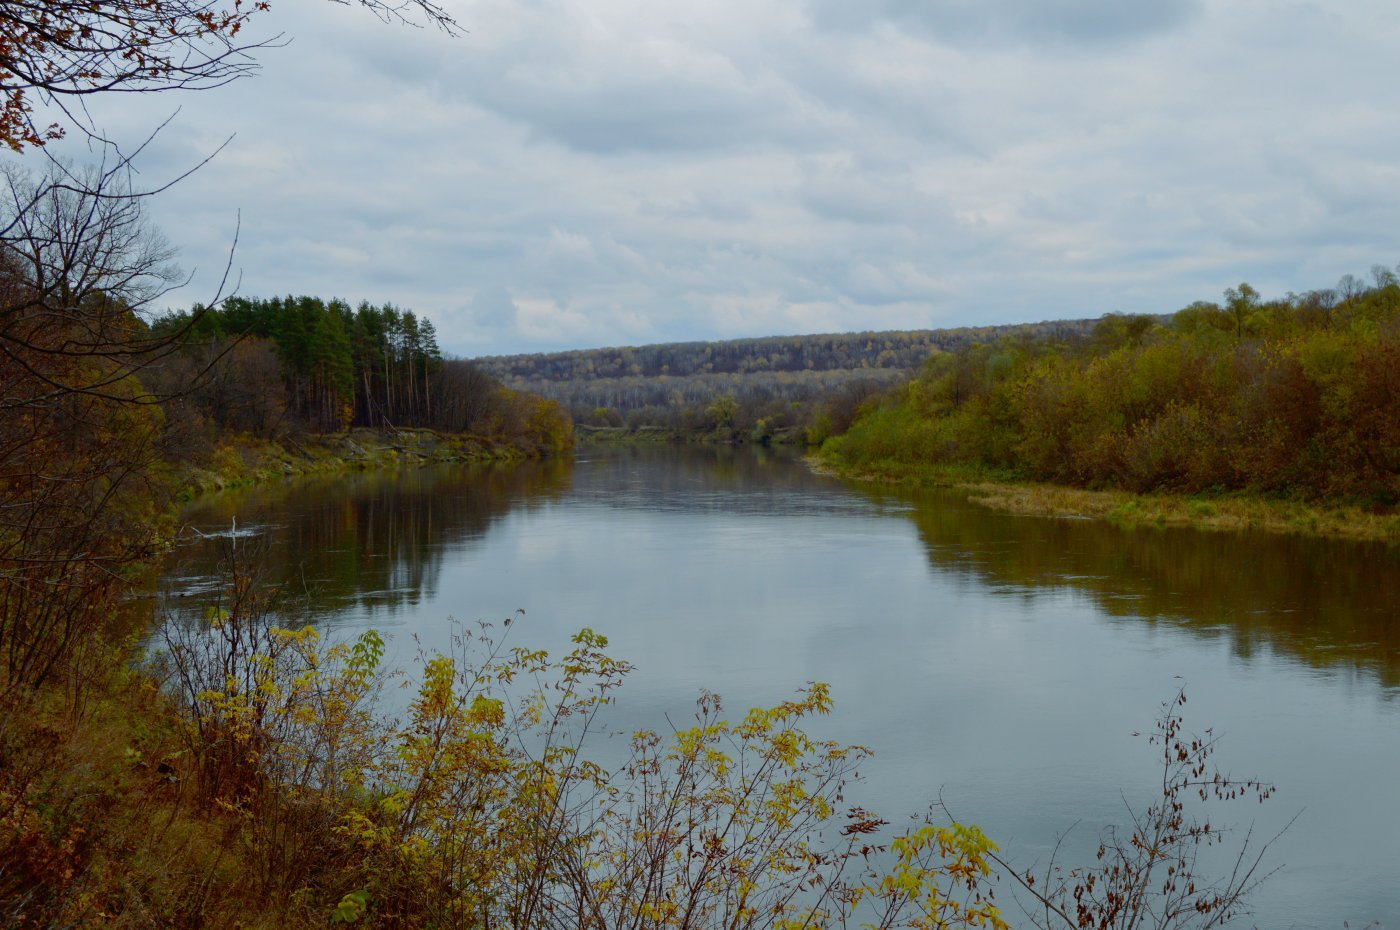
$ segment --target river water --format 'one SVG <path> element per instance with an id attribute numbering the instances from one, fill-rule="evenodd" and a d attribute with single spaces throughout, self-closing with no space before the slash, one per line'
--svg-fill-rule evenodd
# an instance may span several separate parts
<path id="1" fill-rule="evenodd" d="M 334 635 L 375 628 L 391 637 L 390 661 L 409 668 L 419 649 L 446 648 L 454 623 L 512 618 L 511 642 L 563 652 L 575 630 L 588 626 L 610 637 L 609 653 L 636 664 L 610 721 L 620 729 L 682 725 L 702 688 L 720 693 L 731 712 L 784 700 L 807 681 L 830 682 L 837 709 L 811 732 L 873 748 L 859 800 L 893 820 L 940 797 L 960 819 L 977 823 L 1022 865 L 1046 861 L 1059 835 L 1072 828 L 1062 856 L 1082 857 L 1106 824 L 1123 822 L 1124 802 L 1149 802 L 1161 769 L 1147 739 L 1161 703 L 1185 685 L 1187 726 L 1223 737 L 1215 760 L 1227 772 L 1272 780 L 1279 790 L 1266 804 L 1228 804 L 1213 816 L 1267 840 L 1296 816 L 1265 859 L 1280 870 L 1256 893 L 1253 923 L 1269 928 L 1400 926 L 1400 550 L 1392 546 L 1154 528 L 1125 530 L 1091 522 L 1001 515 L 946 493 L 863 488 L 813 474 L 796 459 L 762 450 L 659 447 L 583 450 L 576 460 L 502 469 L 434 468 L 301 481 L 208 498 L 187 515 L 192 541 L 180 548 L 162 582 L 171 611 L 191 610 L 212 587 L 230 528 L 270 545 L 275 579 L 305 594 L 311 621 Z"/>

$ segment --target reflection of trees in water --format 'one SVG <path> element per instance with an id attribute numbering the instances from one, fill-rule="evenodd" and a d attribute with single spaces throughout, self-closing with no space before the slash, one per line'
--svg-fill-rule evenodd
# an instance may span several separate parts
<path id="1" fill-rule="evenodd" d="M 496 521 L 512 511 L 555 499 L 569 488 L 570 474 L 568 463 L 553 461 L 498 468 L 440 467 L 302 479 L 277 488 L 258 488 L 245 493 L 220 495 L 187 514 L 186 521 L 206 532 L 231 525 L 235 517 L 242 528 L 266 523 L 270 549 L 269 579 L 294 595 L 305 594 L 313 615 L 354 608 L 397 610 L 434 594 L 445 555 L 452 550 L 477 544 Z M 197 585 L 216 575 L 228 538 L 210 537 L 178 550 L 169 576 Z"/>
<path id="2" fill-rule="evenodd" d="M 780 447 L 711 445 L 699 446 L 657 443 L 613 446 L 580 451 L 571 494 L 572 499 L 623 509 L 640 509 L 652 512 L 699 512 L 716 511 L 770 515 L 794 515 L 804 513 L 869 513 L 866 502 L 841 493 L 835 480 L 817 475 L 798 464 L 799 451 Z"/>
<path id="3" fill-rule="evenodd" d="M 1020 591 L 1058 587 L 1087 593 L 1108 616 L 1172 623 L 1204 635 L 1227 635 L 1236 653 L 1246 657 L 1262 645 L 1317 667 L 1342 667 L 1372 670 L 1386 687 L 1400 684 L 1400 614 L 1394 595 L 1400 588 L 1400 550 L 1380 544 L 1339 542 L 1260 534 L 1207 533 L 1174 528 L 1124 530 L 1098 522 L 1014 517 L 969 504 L 951 493 L 920 498 L 912 517 L 936 569 L 973 576 L 981 583 Z M 875 493 L 877 499 L 910 500 L 897 494 Z"/>
<path id="4" fill-rule="evenodd" d="M 262 521 L 273 524 L 274 577 L 294 591 L 310 589 L 312 609 L 319 614 L 348 609 L 397 611 L 435 593 L 445 554 L 478 543 L 497 520 L 515 510 L 558 499 L 567 491 L 571 500 L 614 508 L 678 512 L 870 514 L 870 500 L 912 518 L 935 568 L 1014 595 L 1054 588 L 1085 593 L 1108 616 L 1171 624 L 1207 636 L 1225 636 L 1241 656 L 1263 647 L 1293 656 L 1315 667 L 1369 669 L 1387 686 L 1400 686 L 1400 620 L 1393 593 L 1400 589 L 1400 551 L 1380 544 L 1343 543 L 1278 536 L 1147 529 L 1125 531 L 1099 522 L 1014 517 L 969 504 L 953 494 L 917 496 L 879 489 L 860 496 L 832 492 L 833 481 L 793 466 L 791 453 L 659 446 L 582 451 L 576 471 L 563 461 L 504 469 L 424 469 L 309 480 L 212 499 L 188 519 L 203 530 Z M 219 558 L 218 540 L 202 540 L 178 551 L 171 576 L 196 583 L 213 575 Z"/>

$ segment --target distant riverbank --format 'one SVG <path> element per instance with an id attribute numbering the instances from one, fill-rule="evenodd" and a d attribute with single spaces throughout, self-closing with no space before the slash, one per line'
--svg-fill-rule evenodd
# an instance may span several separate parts
<path id="1" fill-rule="evenodd" d="M 1123 527 L 1186 526 L 1207 531 L 1256 531 L 1313 537 L 1381 541 L 1400 544 L 1400 513 L 1365 509 L 1351 504 L 1286 500 L 1239 492 L 1216 495 L 1192 495 L 1158 492 L 1141 494 L 1120 490 L 1095 490 L 984 477 L 934 466 L 875 472 L 849 468 L 830 457 L 815 455 L 806 459 L 816 471 L 849 480 L 952 488 L 966 493 L 969 501 L 997 510 L 1024 515 L 1103 520 Z"/>
<path id="2" fill-rule="evenodd" d="M 1103 520 L 1124 527 L 1187 526 L 1210 531 L 1257 531 L 1314 537 L 1400 542 L 1400 514 L 1370 510 L 1351 504 L 1286 500 L 1239 492 L 1216 495 L 1129 492 L 1121 490 L 1094 490 L 1014 480 L 935 466 L 876 471 L 854 469 L 829 456 L 813 455 L 806 459 L 813 470 L 850 480 L 953 488 L 966 493 L 968 500 L 1001 511 L 1026 515 Z M 189 467 L 179 479 L 181 499 L 188 500 L 205 493 L 294 476 L 435 463 L 513 463 L 528 458 L 518 447 L 477 436 L 445 434 L 423 428 L 392 431 L 357 429 L 343 434 L 315 435 L 271 441 L 245 436 L 224 437 L 206 463 Z M 578 426 L 578 441 L 611 444 L 743 444 L 756 441 L 735 431 Z M 803 440 L 798 430 L 758 441 L 794 446 Z"/>
<path id="3" fill-rule="evenodd" d="M 581 442 L 637 444 L 666 443 L 682 443 L 724 445 L 763 444 L 800 445 L 806 442 L 805 430 L 800 427 L 777 428 L 747 432 L 726 427 L 695 429 L 649 426 L 628 427 L 622 426 L 612 427 L 575 424 L 575 438 Z"/>

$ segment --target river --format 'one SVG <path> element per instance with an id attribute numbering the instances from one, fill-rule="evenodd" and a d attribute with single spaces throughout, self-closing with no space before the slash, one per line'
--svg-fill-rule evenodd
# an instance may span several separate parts
<path id="1" fill-rule="evenodd" d="M 702 688 L 720 693 L 731 711 L 785 699 L 809 680 L 830 682 L 837 709 L 812 731 L 874 749 L 860 800 L 893 820 L 940 797 L 960 819 L 978 823 L 1022 865 L 1045 861 L 1060 834 L 1073 827 L 1064 856 L 1082 856 L 1105 824 L 1121 822 L 1125 801 L 1150 800 L 1161 771 L 1145 738 L 1163 702 L 1184 684 L 1186 724 L 1222 737 L 1216 761 L 1235 776 L 1258 775 L 1279 788 L 1268 803 L 1224 806 L 1218 816 L 1267 839 L 1296 817 L 1265 859 L 1280 870 L 1254 895 L 1254 923 L 1269 928 L 1400 926 L 1400 547 L 1158 528 L 1121 529 L 1087 521 L 1010 516 L 966 503 L 953 493 L 858 487 L 813 474 L 794 458 L 764 449 L 585 448 L 575 460 L 501 469 L 421 469 L 304 480 L 209 497 L 187 514 L 193 540 L 179 549 L 162 584 L 169 609 L 190 611 L 212 587 L 227 529 L 267 541 L 276 579 L 306 596 L 309 620 L 334 635 L 375 627 L 391 637 L 390 661 L 411 668 L 418 649 L 444 649 L 456 621 L 513 621 L 512 642 L 563 651 L 571 632 L 586 626 L 608 635 L 612 654 L 636 664 L 610 722 L 621 729 L 683 722 Z"/>

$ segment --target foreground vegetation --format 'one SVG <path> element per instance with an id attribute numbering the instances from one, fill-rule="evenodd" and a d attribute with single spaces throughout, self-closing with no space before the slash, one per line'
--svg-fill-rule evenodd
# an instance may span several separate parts
<path id="1" fill-rule="evenodd" d="M 1002 926 L 976 886 L 992 845 L 975 829 L 929 826 L 903 834 L 889 883 L 873 873 L 865 857 L 881 824 L 864 812 L 835 806 L 864 751 L 808 738 L 799 725 L 831 707 L 825 689 L 816 685 L 792 701 L 726 723 L 717 697 L 703 697 L 693 726 L 668 735 L 635 733 L 630 762 L 611 773 L 586 760 L 580 749 L 628 667 L 605 656 L 605 639 L 585 630 L 561 660 L 507 644 L 482 631 L 463 631 L 453 654 L 426 659 L 415 697 L 403 721 L 381 719 L 375 705 L 383 643 L 372 632 L 351 643 L 324 645 L 312 630 L 276 627 L 265 587 L 236 556 L 211 628 L 168 627 L 164 654 L 150 671 L 138 728 L 108 731 L 106 752 L 89 748 L 84 775 L 114 775 L 97 798 L 65 768 L 50 769 L 54 745 L 6 745 L 20 803 L 11 807 L 19 840 L 9 847 L 0 899 L 8 925 L 313 927 L 340 922 L 389 927 L 831 926 L 863 899 L 886 927 L 920 915 L 946 918 L 949 925 Z"/>
<path id="2" fill-rule="evenodd" d="M 1122 514 L 1147 508 L 1150 520 L 1230 523 L 1236 516 L 1247 523 L 1307 529 L 1316 524 L 1340 534 L 1358 510 L 1378 516 L 1359 535 L 1389 535 L 1400 490 L 1400 284 L 1394 272 L 1378 267 L 1371 287 L 1346 278 L 1340 288 L 1265 302 L 1246 284 L 1228 291 L 1223 305 L 1199 302 L 1168 318 L 1107 316 L 1085 340 L 1001 340 L 931 357 L 918 379 L 866 408 L 845 434 L 822 447 L 824 461 L 841 473 L 964 484 L 981 481 L 1044 482 L 1069 488 L 1202 496 L 1152 513 L 1153 501 L 1079 495 L 1070 510 Z M 1021 509 L 1064 510 L 1066 497 L 1047 503 L 1050 493 L 1000 490 L 985 494 Z M 1300 516 L 1288 507 L 1236 504 L 1234 494 L 1321 506 Z"/>
<path id="3" fill-rule="evenodd" d="M 398 720 L 379 713 L 384 643 L 373 631 L 347 642 L 324 643 L 264 581 L 255 545 L 230 541 L 224 587 L 203 622 L 169 619 L 154 658 L 137 669 L 106 661 L 90 666 L 82 690 L 43 689 L 26 694 L 0 729 L 5 809 L 0 908 L 8 926 L 300 928 L 350 922 L 369 927 L 898 927 L 1009 927 L 994 899 L 996 876 L 1020 887 L 1032 926 L 1207 926 L 1239 909 L 1260 878 L 1257 853 L 1243 849 L 1239 874 L 1221 883 L 1194 880 L 1194 852 L 1224 837 L 1188 800 L 1201 786 L 1211 800 L 1270 796 L 1270 785 L 1220 776 L 1209 764 L 1215 741 L 1189 737 L 1179 716 L 1180 694 L 1164 707 L 1153 742 L 1161 751 L 1166 795 L 1134 816 L 1128 835 L 1106 836 L 1100 864 L 1071 870 L 1051 861 L 1033 876 L 1011 862 L 975 827 L 928 819 L 897 829 L 853 803 L 856 771 L 869 752 L 808 736 L 806 727 L 833 707 L 826 686 L 814 683 L 791 700 L 727 718 L 717 695 L 702 694 L 692 723 L 665 733 L 633 732 L 627 761 L 608 769 L 589 761 L 588 749 L 630 667 L 606 655 L 606 638 L 583 629 L 562 658 L 509 644 L 510 625 L 461 629 L 449 654 L 424 657 L 407 711 Z"/>

